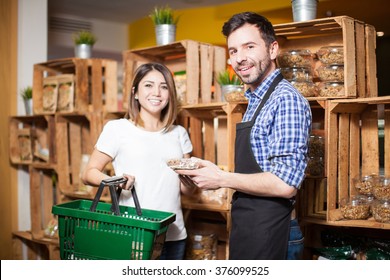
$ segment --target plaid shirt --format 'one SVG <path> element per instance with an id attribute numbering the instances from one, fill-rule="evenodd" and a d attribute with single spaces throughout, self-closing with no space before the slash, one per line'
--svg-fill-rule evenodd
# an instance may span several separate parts
<path id="1" fill-rule="evenodd" d="M 264 105 L 257 118 L 251 131 L 251 144 L 253 152 L 257 162 L 263 171 L 273 173 L 289 185 L 294 187 L 299 188 L 305 176 L 305 170 L 307 165 L 307 161 L 306 157 L 308 148 L 308 141 L 311 128 L 311 110 L 308 102 L 287 80 L 283 79 L 277 86 L 267 102 Z M 245 93 L 248 100 L 248 107 L 242 121 L 246 122 L 251 120 L 257 108 L 273 80 L 281 72 L 277 68 L 253 93 L 249 90 Z"/>

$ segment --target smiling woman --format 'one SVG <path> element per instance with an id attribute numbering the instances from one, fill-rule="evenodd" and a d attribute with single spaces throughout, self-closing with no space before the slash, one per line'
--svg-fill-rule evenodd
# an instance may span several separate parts
<path id="1" fill-rule="evenodd" d="M 129 101 L 129 108 L 125 118 L 108 121 L 100 135 L 86 168 L 83 177 L 84 183 L 90 185 L 98 185 L 102 179 L 106 179 L 107 175 L 102 172 L 107 164 L 112 162 L 116 176 L 124 176 L 131 181 L 135 180 L 134 184 L 140 204 L 143 208 L 168 212 L 176 213 L 176 220 L 167 230 L 166 241 L 163 248 L 161 259 L 183 259 L 187 234 L 181 207 L 180 194 L 191 194 L 195 190 L 184 180 L 180 180 L 178 175 L 166 164 L 167 160 L 174 158 L 189 158 L 192 151 L 192 145 L 187 132 L 182 126 L 174 125 L 177 113 L 176 92 L 172 75 L 169 69 L 160 63 L 147 63 L 140 66 L 136 71 L 132 83 Z M 132 194 L 124 190 L 121 194 L 119 204 L 133 206 Z"/>

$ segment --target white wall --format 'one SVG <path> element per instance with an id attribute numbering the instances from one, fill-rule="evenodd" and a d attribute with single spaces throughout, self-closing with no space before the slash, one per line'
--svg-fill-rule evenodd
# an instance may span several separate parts
<path id="1" fill-rule="evenodd" d="M 47 60 L 47 0 L 18 0 L 18 71 L 17 75 L 18 91 L 27 86 L 32 86 L 33 76 L 33 65 Z M 30 207 L 30 200 L 29 177 L 28 170 L 21 169 L 18 173 L 18 230 L 31 230 Z M 24 115 L 25 113 L 22 98 L 18 95 L 18 115 Z"/>

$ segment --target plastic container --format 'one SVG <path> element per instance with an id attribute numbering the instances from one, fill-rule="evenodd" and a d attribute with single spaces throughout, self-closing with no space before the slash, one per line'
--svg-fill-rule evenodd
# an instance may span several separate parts
<path id="1" fill-rule="evenodd" d="M 191 260 L 217 260 L 217 240 L 216 235 L 212 233 L 208 234 L 198 233 L 190 233 L 189 235 L 188 244 L 186 252 L 186 259 Z"/>
<path id="2" fill-rule="evenodd" d="M 370 204 L 367 199 L 363 198 L 360 196 L 353 196 L 349 198 L 344 198 L 340 203 L 340 207 L 342 214 L 345 219 L 353 220 L 357 220 L 366 219 L 370 216 Z"/>
<path id="3" fill-rule="evenodd" d="M 305 67 L 289 67 L 285 68 L 281 68 L 281 72 L 284 78 L 288 80 L 289 81 L 312 81 L 312 77 L 311 68 Z"/>
<path id="4" fill-rule="evenodd" d="M 244 85 L 222 85 L 221 88 L 222 94 L 226 102 L 243 102 L 247 101 L 247 98 L 245 96 L 245 94 Z"/>
<path id="5" fill-rule="evenodd" d="M 328 97 L 345 96 L 344 83 L 340 82 L 321 82 L 319 85 L 319 96 L 324 97 Z"/>
<path id="6" fill-rule="evenodd" d="M 373 179 L 372 193 L 376 199 L 383 200 L 390 200 L 390 177 L 378 176 Z"/>
<path id="7" fill-rule="evenodd" d="M 355 188 L 358 192 L 359 194 L 366 195 L 372 195 L 373 193 L 373 187 L 376 175 L 372 174 L 374 175 L 365 175 L 356 177 L 352 179 L 352 182 Z"/>
<path id="8" fill-rule="evenodd" d="M 298 50 L 291 50 L 284 52 L 283 52 L 277 56 L 277 60 L 279 67 L 283 68 L 290 67 L 306 67 L 310 68 L 312 67 L 313 59 L 311 51 L 306 49 L 300 49 Z"/>
<path id="9" fill-rule="evenodd" d="M 72 260 L 73 259 L 94 259 L 131 260 L 140 259 L 145 260 L 159 257 L 165 239 L 165 235 L 169 224 L 175 221 L 175 214 L 161 211 L 142 209 L 142 216 L 137 215 L 135 207 L 119 206 L 120 216 L 113 215 L 110 203 L 99 202 L 96 208 L 96 212 L 90 212 L 92 201 L 88 200 L 77 200 L 70 202 L 53 206 L 52 213 L 58 215 L 60 255 L 62 259 Z"/>
<path id="10" fill-rule="evenodd" d="M 328 82 L 344 82 L 344 66 L 340 65 L 322 65 L 317 69 L 318 75 L 321 81 Z"/>
<path id="11" fill-rule="evenodd" d="M 308 159 L 308 163 L 305 172 L 306 176 L 315 177 L 323 177 L 324 175 L 324 161 L 323 157 L 311 157 Z"/>
<path id="12" fill-rule="evenodd" d="M 305 97 L 317 97 L 319 93 L 319 90 L 317 86 L 311 81 L 291 81 L 291 84 Z"/>
<path id="13" fill-rule="evenodd" d="M 372 207 L 372 214 L 374 218 L 377 222 L 386 223 L 390 223 L 390 200 L 377 200 L 373 202 Z"/>
<path id="14" fill-rule="evenodd" d="M 323 64 L 328 65 L 343 65 L 344 63 L 344 59 L 343 46 L 324 46 L 319 49 L 316 54 L 318 58 Z"/>
<path id="15" fill-rule="evenodd" d="M 324 157 L 325 153 L 325 141 L 324 137 L 316 135 L 310 135 L 309 140 L 308 156 L 311 157 Z"/>

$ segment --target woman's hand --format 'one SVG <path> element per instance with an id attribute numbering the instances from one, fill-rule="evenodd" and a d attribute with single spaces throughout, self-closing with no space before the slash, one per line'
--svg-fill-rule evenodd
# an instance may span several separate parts
<path id="1" fill-rule="evenodd" d="M 131 175 L 127 174 L 123 174 L 123 178 L 124 176 L 127 180 L 127 182 L 125 183 L 120 184 L 119 187 L 125 190 L 130 190 L 133 186 L 135 181 L 135 177 Z"/>

